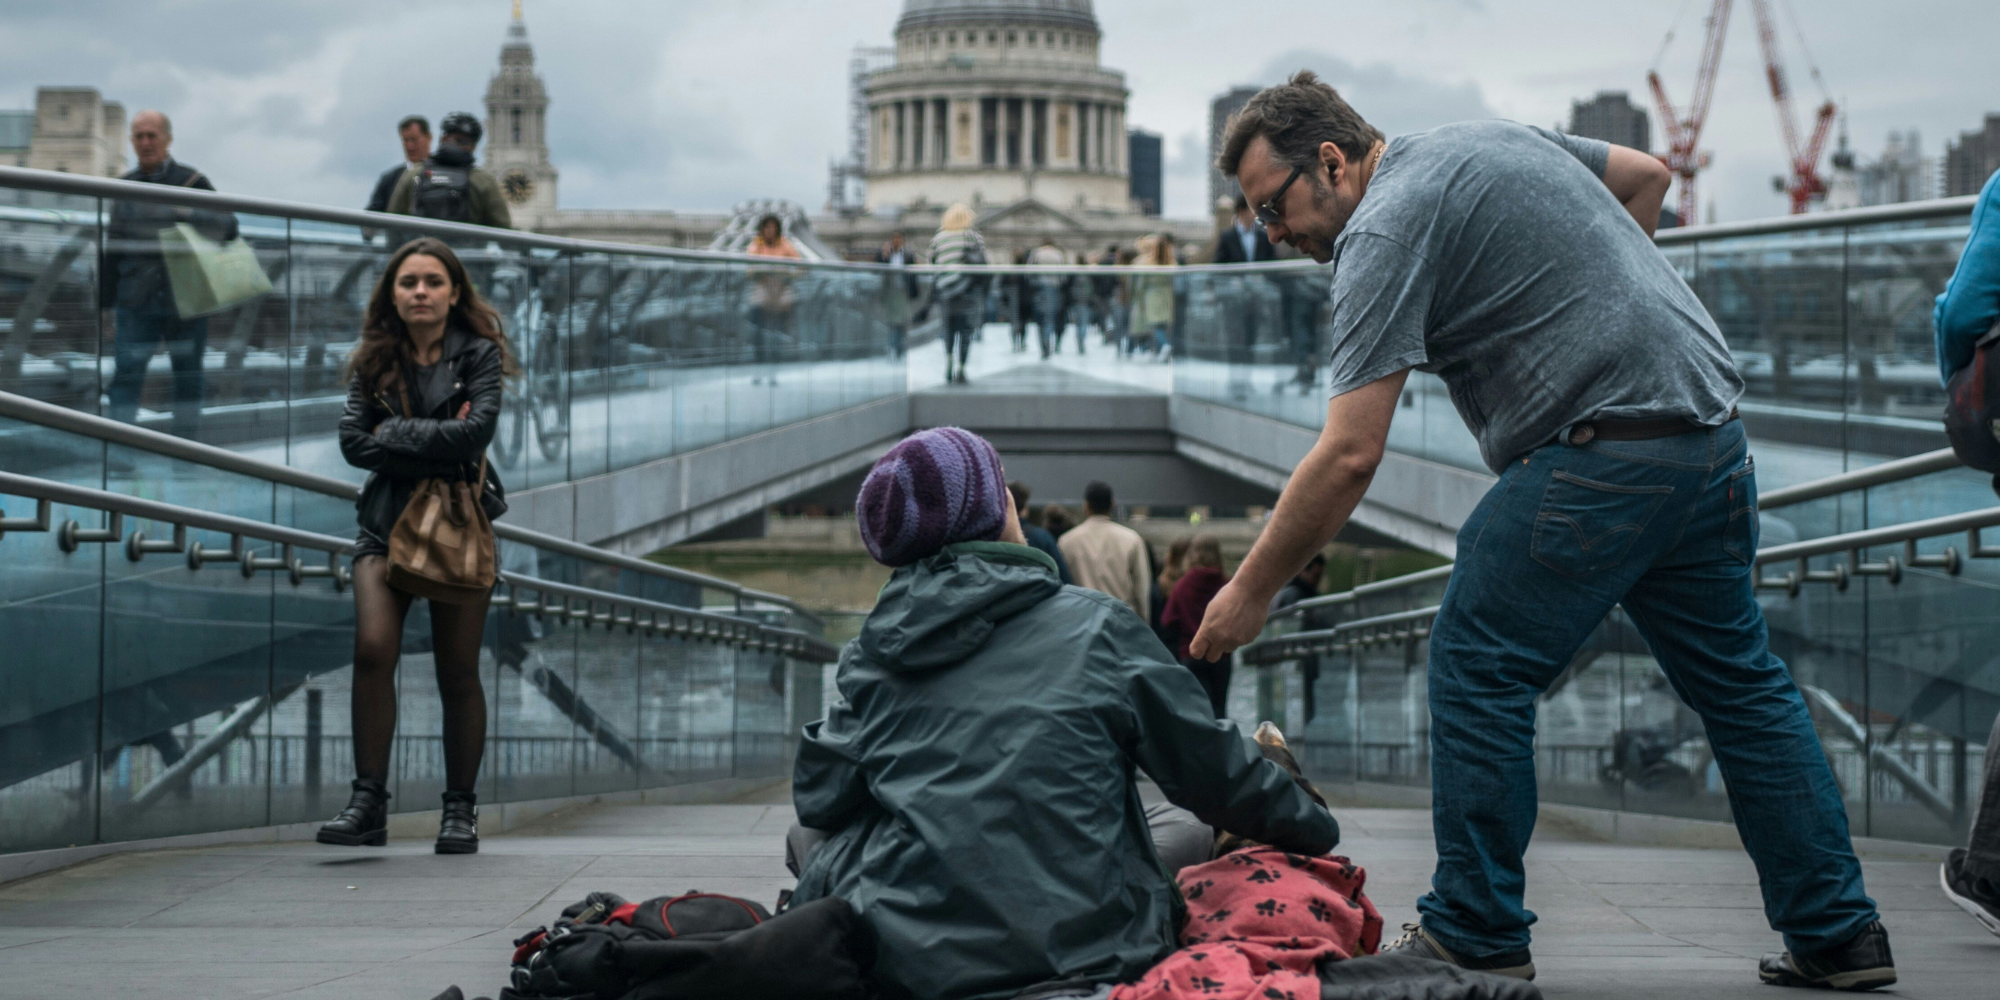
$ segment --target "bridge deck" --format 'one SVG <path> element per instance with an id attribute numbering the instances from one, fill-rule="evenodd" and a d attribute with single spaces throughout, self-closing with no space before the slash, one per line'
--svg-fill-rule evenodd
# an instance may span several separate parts
<path id="1" fill-rule="evenodd" d="M 557 817 L 513 834 L 489 837 L 476 857 L 437 857 L 424 840 L 402 839 L 383 849 L 348 850 L 303 843 L 244 845 L 119 855 L 0 887 L 0 993 L 12 996 L 115 996 L 129 999 L 237 996 L 429 998 L 453 982 L 473 996 L 498 992 L 512 938 L 594 889 L 610 889 L 634 898 L 698 888 L 769 900 L 791 882 L 782 864 L 782 837 L 792 813 L 782 788 L 736 804 L 693 806 L 603 806 Z M 1752 868 L 1740 852 L 1632 847 L 1564 839 L 1546 830 L 1530 856 L 1530 903 L 1541 915 L 1535 950 L 1544 992 L 1557 997 L 1776 998 L 1754 978 L 1754 959 L 1777 940 L 1764 925 Z M 1866 861 L 1870 890 L 1885 909 L 1903 978 L 1897 994 L 1911 999 L 1982 996 L 2000 946 L 1938 895 L 1934 863 Z M 1427 810 L 1341 809 L 1346 852 L 1370 871 L 1368 890 L 1393 928 L 1413 916 L 1412 902 L 1427 884 L 1433 855 Z"/>

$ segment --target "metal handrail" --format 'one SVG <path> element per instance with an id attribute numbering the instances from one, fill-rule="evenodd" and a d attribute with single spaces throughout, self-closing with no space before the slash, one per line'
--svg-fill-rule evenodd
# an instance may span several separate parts
<path id="1" fill-rule="evenodd" d="M 0 390 L 0 417 L 6 417 L 167 457 L 351 501 L 359 497 L 360 487 L 347 481 L 257 459 L 224 449 Z M 738 600 L 777 605 L 818 623 L 819 617 L 789 598 L 747 588 L 735 582 L 608 551 L 503 522 L 493 524 L 496 536 L 598 563 L 730 593 Z"/>
<path id="2" fill-rule="evenodd" d="M 779 260 L 742 253 L 589 240 L 336 207 L 11 166 L 0 166 L 0 187 L 75 196 L 169 204 L 216 211 L 298 219 L 377 230 L 425 234 L 453 240 L 496 241 L 508 246 L 551 250 L 574 254 L 605 254 L 708 262 L 726 261 L 755 262 L 758 267 L 887 272 L 942 273 L 969 270 L 998 274 L 1060 273 L 1101 275 L 1115 269 L 1092 265 L 905 265 L 900 268 L 868 261 L 836 261 Z M 1308 259 L 1252 264 L 1163 266 L 1119 265 L 1115 270 L 1122 273 L 1156 271 L 1183 273 L 1217 269 L 1239 274 L 1266 271 L 1310 270 L 1320 266 Z"/>
<path id="3" fill-rule="evenodd" d="M 1758 506 L 1760 510 L 1770 510 L 1852 491 L 1957 468 L 1963 464 L 1949 447 L 1880 464 L 1822 479 L 1773 490 L 1760 496 Z"/>
<path id="4" fill-rule="evenodd" d="M 2000 558 L 2000 545 L 1986 546 L 1981 535 L 1984 529 L 2000 526 L 2000 506 L 1986 509 L 1762 548 L 1754 555 L 1756 589 L 1783 590 L 1795 598 L 1805 583 L 1830 583 L 1843 592 L 1854 577 L 1880 576 L 1893 586 L 1901 582 L 1905 568 L 1936 568 L 1956 576 L 1968 558 Z M 1341 623 L 1331 628 L 1297 632 L 1258 640 L 1243 647 L 1240 654 L 1246 664 L 1261 665 L 1318 652 L 1337 651 L 1425 635 L 1429 631 L 1416 623 L 1435 617 L 1439 608 L 1434 606 Z M 1919 553 L 1918 541 L 1961 533 L 1968 535 L 1965 552 L 1951 546 L 1938 553 Z M 1871 563 L 1863 557 L 1868 548 L 1902 544 L 1904 554 Z M 1811 570 L 1808 564 L 1813 557 L 1845 553 L 1846 559 L 1825 570 Z M 1796 560 L 1798 567 L 1781 577 L 1764 577 L 1761 566 Z M 1373 585 L 1413 582 L 1417 576 L 1439 577 L 1447 566 Z M 1323 597 L 1316 606 L 1339 603 Z M 1331 597 L 1351 599 L 1352 592 Z"/>
<path id="5" fill-rule="evenodd" d="M 185 554 L 190 572 L 219 561 L 235 564 L 246 578 L 264 570 L 288 572 L 294 587 L 316 576 L 331 578 L 337 591 L 351 582 L 351 569 L 338 563 L 339 557 L 353 555 L 353 540 L 61 482 L 0 472 L 0 494 L 37 499 L 37 514 L 32 518 L 0 518 L 0 534 L 54 531 L 59 547 L 72 552 L 82 543 L 120 544 L 130 562 L 140 562 L 153 553 Z M 492 608 L 559 617 L 564 621 L 621 626 L 634 630 L 745 645 L 827 663 L 838 658 L 838 647 L 815 635 L 745 619 L 501 570 L 497 578 L 509 591 L 490 600 Z M 55 526 L 50 513 L 53 504 L 100 510 L 110 515 L 106 529 L 80 529 L 74 519 Z M 149 542 L 142 532 L 124 533 L 124 516 L 173 525 L 173 543 Z M 224 553 L 205 553 L 199 542 L 187 543 L 186 530 L 190 528 L 229 534 L 232 546 Z M 277 558 L 262 556 L 242 543 L 247 538 L 279 544 L 283 553 Z M 294 549 L 327 553 L 326 566 L 307 566 Z M 521 599 L 522 590 L 538 595 L 533 603 Z M 543 603 L 550 595 L 563 599 L 556 606 Z M 574 601 L 586 602 L 580 612 Z"/>
<path id="6" fill-rule="evenodd" d="M 1323 652 L 1341 652 L 1373 645 L 1427 637 L 1429 633 L 1428 623 L 1437 616 L 1441 606 L 1433 606 L 1347 622 L 1331 628 L 1299 632 L 1254 642 L 1242 648 L 1239 654 L 1244 664 L 1258 666 Z"/>
<path id="7" fill-rule="evenodd" d="M 1776 509 L 1844 493 L 1958 468 L 1963 464 L 1951 449 L 1946 448 L 1879 464 L 1855 471 L 1770 491 L 1759 498 L 1758 509 L 1763 510 Z M 1448 577 L 1452 567 L 1447 565 L 1358 586 L 1351 590 L 1301 601 L 1271 614 L 1271 620 L 1302 614 L 1309 610 L 1343 605 L 1364 597 Z M 1805 546 L 1816 546 L 1831 542 L 1831 548 L 1816 549 L 1812 555 L 1843 551 L 1853 547 L 1853 543 L 1840 541 L 1843 535 L 1794 544 Z M 1797 555 L 1783 555 L 1774 559 L 1793 558 Z M 1759 562 L 1776 560 L 1765 560 L 1760 551 Z"/>
<path id="8" fill-rule="evenodd" d="M 1920 221 L 1969 213 L 1979 199 L 1977 195 L 1955 197 L 1736 222 L 1679 227 L 1658 232 L 1653 241 L 1661 246 L 1735 237 L 1764 235 L 1788 232 L 1911 221 Z"/>

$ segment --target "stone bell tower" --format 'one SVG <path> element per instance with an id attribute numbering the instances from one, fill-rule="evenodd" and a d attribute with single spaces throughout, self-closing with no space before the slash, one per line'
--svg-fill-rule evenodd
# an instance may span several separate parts
<path id="1" fill-rule="evenodd" d="M 483 166 L 496 177 L 505 195 L 516 229 L 534 229 L 553 218 L 557 205 L 557 171 L 550 161 L 546 142 L 545 119 L 549 101 L 544 83 L 534 68 L 534 54 L 527 36 L 520 0 L 514 0 L 512 18 L 501 52 L 498 71 L 492 77 L 485 97 L 486 115 Z"/>

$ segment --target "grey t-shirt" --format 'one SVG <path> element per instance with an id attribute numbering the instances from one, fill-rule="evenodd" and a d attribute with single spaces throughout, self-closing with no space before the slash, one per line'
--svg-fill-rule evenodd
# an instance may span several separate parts
<path id="1" fill-rule="evenodd" d="M 1449 125 L 1391 140 L 1359 206 L 1334 246 L 1332 396 L 1411 367 L 1442 376 L 1487 465 L 1497 473 L 1511 460 L 1552 441 L 1567 426 L 1594 418 L 1688 417 L 1707 427 L 1724 423 L 1744 386 L 1717 326 L 1689 287 L 1601 181 L 1609 145 L 1503 120 Z"/>

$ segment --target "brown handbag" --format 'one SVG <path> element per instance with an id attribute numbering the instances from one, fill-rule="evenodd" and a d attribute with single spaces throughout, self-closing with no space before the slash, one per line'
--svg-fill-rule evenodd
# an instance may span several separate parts
<path id="1" fill-rule="evenodd" d="M 388 544 L 388 584 L 409 595 L 449 604 L 474 604 L 486 598 L 497 582 L 496 545 L 491 523 L 479 500 L 486 480 L 487 459 L 482 453 L 477 479 L 472 482 L 438 477 L 421 480 L 392 529 Z"/>

